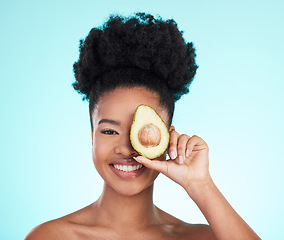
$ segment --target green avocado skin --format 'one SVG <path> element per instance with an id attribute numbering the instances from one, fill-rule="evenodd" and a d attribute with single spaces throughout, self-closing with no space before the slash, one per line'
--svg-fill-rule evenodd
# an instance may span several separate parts
<path id="1" fill-rule="evenodd" d="M 139 154 L 149 159 L 154 159 L 160 156 L 165 152 L 168 147 L 169 141 L 169 133 L 166 125 L 162 119 L 157 113 L 154 109 L 146 105 L 139 105 L 136 110 L 133 119 L 130 132 L 130 140 L 133 147 Z M 139 132 L 143 126 L 148 124 L 152 124 L 159 128 L 161 136 L 160 143 L 156 146 L 150 147 L 146 147 L 142 145 L 138 138 Z"/>

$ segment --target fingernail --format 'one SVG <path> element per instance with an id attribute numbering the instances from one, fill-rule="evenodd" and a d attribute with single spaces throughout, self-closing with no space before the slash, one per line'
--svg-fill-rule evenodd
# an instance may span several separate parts
<path id="1" fill-rule="evenodd" d="M 186 157 L 189 157 L 190 152 L 187 148 L 186 153 Z"/>
<path id="2" fill-rule="evenodd" d="M 170 152 L 170 157 L 171 159 L 175 159 L 176 157 L 176 153 L 173 151 Z"/>
<path id="3" fill-rule="evenodd" d="M 182 164 L 183 162 L 183 156 L 179 156 L 178 159 L 179 164 Z"/>
<path id="4" fill-rule="evenodd" d="M 137 162 L 141 163 L 141 162 L 137 157 L 133 157 L 133 160 L 134 158 Z"/>

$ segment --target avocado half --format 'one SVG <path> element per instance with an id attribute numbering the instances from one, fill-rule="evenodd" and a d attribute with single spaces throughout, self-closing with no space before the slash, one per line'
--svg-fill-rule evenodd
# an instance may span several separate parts
<path id="1" fill-rule="evenodd" d="M 131 144 L 136 151 L 143 156 L 149 159 L 153 159 L 158 157 L 162 155 L 166 150 L 168 146 L 169 142 L 169 133 L 166 125 L 160 116 L 156 112 L 155 110 L 148 106 L 144 105 L 139 105 L 136 110 L 134 115 L 133 122 L 131 126 L 130 135 Z"/>

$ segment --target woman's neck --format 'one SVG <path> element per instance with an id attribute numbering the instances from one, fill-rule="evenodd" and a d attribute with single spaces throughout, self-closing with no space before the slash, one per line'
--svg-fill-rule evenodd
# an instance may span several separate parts
<path id="1" fill-rule="evenodd" d="M 120 194 L 106 184 L 104 186 L 103 192 L 99 199 L 93 204 L 96 214 L 96 219 L 99 219 L 101 224 L 104 225 L 104 223 L 109 226 L 120 229 L 127 228 L 136 229 L 140 229 L 159 222 L 159 216 L 157 207 L 154 206 L 153 201 L 153 184 L 146 189 L 136 195 L 128 196 Z"/>

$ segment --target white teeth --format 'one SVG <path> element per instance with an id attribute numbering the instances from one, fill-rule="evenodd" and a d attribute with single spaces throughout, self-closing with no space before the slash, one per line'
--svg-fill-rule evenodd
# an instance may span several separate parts
<path id="1" fill-rule="evenodd" d="M 142 168 L 143 165 L 142 164 L 134 165 L 121 165 L 116 164 L 112 165 L 115 166 L 113 167 L 119 170 L 126 171 L 124 172 L 129 172 L 137 170 L 141 168 Z"/>

